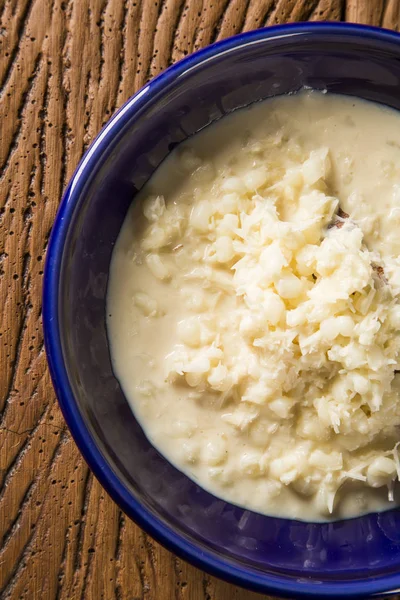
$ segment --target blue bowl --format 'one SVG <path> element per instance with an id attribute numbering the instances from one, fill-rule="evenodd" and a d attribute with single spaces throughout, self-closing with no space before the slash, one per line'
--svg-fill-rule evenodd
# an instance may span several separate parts
<path id="1" fill-rule="evenodd" d="M 132 199 L 173 147 L 213 121 L 239 107 L 275 95 L 296 91 L 304 86 L 358 96 L 400 109 L 400 35 L 391 32 L 362 26 L 308 23 L 258 30 L 217 43 L 189 57 L 167 70 L 131 98 L 103 129 L 82 160 L 65 193 L 52 232 L 46 260 L 43 315 L 46 347 L 53 383 L 66 420 L 81 451 L 95 475 L 124 512 L 161 543 L 181 557 L 212 574 L 249 589 L 285 596 L 329 598 L 360 597 L 393 592 L 400 587 L 400 510 L 332 523 L 307 523 L 258 515 L 215 498 L 178 471 L 150 445 L 131 411 L 111 368 L 105 320 L 105 300 L 111 252 Z"/>

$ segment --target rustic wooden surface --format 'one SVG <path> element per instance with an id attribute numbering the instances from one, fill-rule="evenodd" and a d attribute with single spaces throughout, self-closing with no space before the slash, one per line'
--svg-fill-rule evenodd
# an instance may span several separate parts
<path id="1" fill-rule="evenodd" d="M 124 517 L 90 473 L 66 429 L 55 400 L 46 365 L 41 326 L 41 288 L 46 245 L 62 190 L 89 142 L 114 111 L 147 80 L 178 59 L 211 42 L 239 32 L 270 24 L 303 20 L 345 20 L 399 28 L 400 0 L 0 0 L 0 312 L 0 536 L 0 599 L 56 600 L 254 600 L 261 597 L 218 581 L 174 557 Z"/>

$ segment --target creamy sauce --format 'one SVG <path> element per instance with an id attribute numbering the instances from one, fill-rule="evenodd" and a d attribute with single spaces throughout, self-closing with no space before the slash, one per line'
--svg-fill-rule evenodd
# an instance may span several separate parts
<path id="1" fill-rule="evenodd" d="M 375 312 L 381 314 L 382 329 L 395 320 L 400 283 L 400 139 L 400 118 L 396 112 L 356 99 L 312 92 L 269 100 L 235 112 L 182 144 L 160 167 L 132 204 L 113 252 L 108 293 L 108 327 L 114 371 L 135 414 L 151 442 L 177 467 L 212 493 L 231 502 L 262 513 L 308 520 L 335 519 L 388 508 L 388 487 L 395 478 L 397 427 L 400 423 L 397 377 L 389 377 L 378 414 L 391 419 L 376 436 L 372 431 L 370 407 L 361 400 L 355 409 L 353 396 L 350 421 L 358 430 L 344 432 L 343 415 L 339 415 L 339 426 L 324 421 L 323 408 L 312 403 L 317 392 L 309 381 L 303 398 L 298 380 L 288 384 L 289 370 L 282 377 L 280 392 L 260 393 L 256 374 L 268 368 L 248 329 L 240 287 L 232 278 L 240 240 L 235 236 L 244 202 L 252 203 L 251 208 L 264 201 L 275 205 L 281 223 L 302 221 L 301 244 L 318 248 L 338 202 L 364 234 L 361 250 L 356 244 L 348 250 L 368 268 L 371 262 L 382 265 L 386 282 L 375 296 Z M 297 258 L 299 250 L 290 229 L 291 249 L 286 246 L 280 276 L 271 275 L 268 307 L 270 335 L 288 335 L 281 322 L 304 302 L 314 283 Z M 299 207 L 299 189 L 322 199 L 323 211 L 316 226 L 306 228 Z M 350 291 L 340 327 L 353 322 L 360 328 L 365 316 Z M 329 243 L 346 244 L 355 230 L 346 223 L 343 230 L 329 232 Z M 317 375 L 343 384 L 344 376 L 326 360 Z M 339 351 L 318 338 L 314 351 L 305 358 Z M 276 266 L 276 253 L 262 263 L 267 271 Z M 208 212 L 209 204 L 221 203 L 219 214 Z M 392 374 L 397 367 L 397 345 L 393 350 Z M 214 365 L 205 376 L 202 370 L 205 360 Z M 371 466 L 376 454 L 387 461 Z M 247 365 L 246 378 L 240 371 L 241 363 Z M 309 364 L 300 373 L 310 378 Z M 368 367 L 354 367 L 361 376 Z M 190 367 L 179 366 L 183 362 L 191 357 Z M 278 338 L 279 351 L 287 337 Z M 362 397 L 360 382 L 354 395 Z M 342 330 L 342 340 L 353 335 Z M 296 276 L 290 270 L 297 260 Z M 273 368 L 278 373 L 282 357 Z"/>

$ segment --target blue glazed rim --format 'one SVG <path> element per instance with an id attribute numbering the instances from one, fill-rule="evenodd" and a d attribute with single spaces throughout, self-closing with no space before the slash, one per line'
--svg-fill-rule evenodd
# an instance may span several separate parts
<path id="1" fill-rule="evenodd" d="M 255 44 L 269 39 L 320 34 L 353 36 L 354 38 L 367 37 L 377 42 L 400 43 L 400 34 L 375 27 L 342 23 L 302 23 L 276 26 L 244 33 L 213 44 L 185 58 L 169 68 L 146 85 L 125 103 L 100 132 L 80 162 L 64 193 L 55 220 L 50 239 L 46 258 L 43 293 L 43 324 L 45 345 L 51 377 L 63 415 L 78 447 L 89 466 L 101 484 L 125 513 L 156 540 L 180 557 L 212 575 L 219 577 L 229 582 L 257 592 L 297 598 L 363 598 L 400 591 L 400 574 L 376 577 L 362 581 L 337 583 L 327 582 L 320 584 L 304 579 L 297 581 L 288 577 L 249 570 L 229 564 L 212 551 L 204 551 L 169 527 L 136 499 L 120 481 L 99 449 L 86 425 L 71 388 L 63 355 L 59 315 L 59 294 L 64 246 L 77 204 L 94 167 L 102 163 L 109 147 L 131 117 L 138 119 L 143 108 L 155 101 L 166 86 L 171 84 L 186 72 L 222 54 L 247 44 Z"/>

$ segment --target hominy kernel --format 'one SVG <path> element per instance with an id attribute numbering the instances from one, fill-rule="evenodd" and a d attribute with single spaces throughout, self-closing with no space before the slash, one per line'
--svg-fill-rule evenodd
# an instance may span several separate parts
<path id="1" fill-rule="evenodd" d="M 222 236 L 216 239 L 215 245 L 216 257 L 219 263 L 226 263 L 232 260 L 235 253 L 233 247 L 232 241 L 230 237 L 226 236 Z"/>
<path id="2" fill-rule="evenodd" d="M 137 307 L 141 310 L 144 315 L 149 316 L 155 316 L 157 312 L 158 306 L 157 301 L 145 293 L 139 292 L 134 295 L 134 302 Z"/>
<path id="3" fill-rule="evenodd" d="M 395 478 L 397 473 L 395 461 L 388 457 L 380 456 L 373 461 L 369 466 L 367 470 L 367 481 L 370 486 L 375 488 L 380 487 L 386 485 Z"/>
<path id="4" fill-rule="evenodd" d="M 212 441 L 209 441 L 205 446 L 203 452 L 203 459 L 205 463 L 211 466 L 216 466 L 226 461 L 228 455 L 227 446 L 225 442 L 221 438 L 217 438 Z"/>
<path id="5" fill-rule="evenodd" d="M 210 203 L 206 201 L 202 201 L 193 207 L 189 220 L 190 224 L 193 228 L 199 232 L 203 233 L 208 231 L 209 229 L 210 218 L 212 213 L 212 209 Z"/>
<path id="6" fill-rule="evenodd" d="M 247 190 L 246 186 L 244 182 L 241 178 L 234 176 L 228 178 L 223 181 L 221 187 L 223 191 L 228 192 L 233 192 L 238 194 L 245 193 Z"/>
<path id="7" fill-rule="evenodd" d="M 282 274 L 276 282 L 275 285 L 277 291 L 280 296 L 285 299 L 291 299 L 296 298 L 301 295 L 304 290 L 304 286 L 301 280 L 292 273 L 291 272 L 287 272 Z"/>
<path id="8" fill-rule="evenodd" d="M 165 265 L 158 254 L 148 254 L 146 257 L 146 263 L 152 273 L 157 279 L 164 280 L 168 279 L 170 275 L 168 268 Z"/>
<path id="9" fill-rule="evenodd" d="M 181 341 L 188 345 L 188 346 L 195 347 L 199 346 L 201 341 L 201 329 L 199 320 L 195 317 L 191 317 L 178 322 L 178 335 Z"/>

